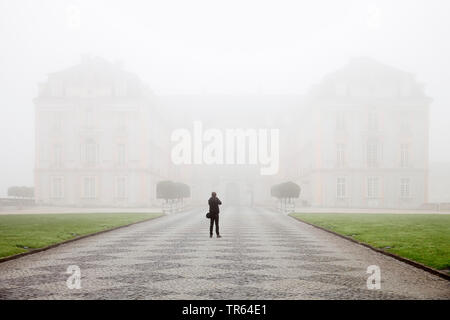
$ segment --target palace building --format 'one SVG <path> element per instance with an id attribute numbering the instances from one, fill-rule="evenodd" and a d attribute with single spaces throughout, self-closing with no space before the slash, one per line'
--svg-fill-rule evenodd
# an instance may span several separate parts
<path id="1" fill-rule="evenodd" d="M 44 204 L 74 206 L 103 206 L 148 207 L 160 204 L 155 198 L 156 182 L 163 180 L 174 180 L 190 184 L 193 203 L 204 204 L 211 191 L 217 191 L 224 202 L 236 205 L 270 204 L 274 201 L 270 196 L 270 187 L 274 184 L 291 180 L 301 186 L 301 194 L 296 206 L 365 208 L 369 207 L 390 208 L 417 208 L 428 201 L 428 114 L 431 101 L 413 75 L 367 58 L 353 59 L 341 69 L 328 75 L 305 95 L 196 95 L 156 96 L 134 74 L 124 71 L 120 64 L 114 64 L 99 58 L 84 57 L 79 65 L 49 75 L 47 81 L 39 86 L 39 96 L 35 99 L 36 113 L 36 145 L 35 190 L 37 203 Z M 214 129 L 224 132 L 229 129 L 279 129 L 279 171 L 273 175 L 260 175 L 260 166 L 221 164 L 174 164 L 171 159 L 171 133 L 180 128 L 191 128 L 195 121 L 201 121 L 205 130 Z"/>
<path id="2" fill-rule="evenodd" d="M 171 175 L 170 148 L 166 126 L 158 111 L 154 95 L 134 74 L 124 71 L 120 65 L 111 63 L 99 58 L 84 56 L 80 64 L 68 69 L 48 75 L 48 81 L 39 85 L 39 96 L 35 99 L 36 113 L 35 197 L 38 204 L 44 204 L 78 206 L 148 206 L 155 205 L 155 186 L 157 181 L 166 179 Z"/>
<path id="3" fill-rule="evenodd" d="M 350 61 L 347 66 L 327 76 L 308 94 L 303 115 L 299 118 L 296 140 L 299 145 L 293 158 L 299 160 L 290 176 L 296 176 L 295 181 L 302 186 L 304 199 L 312 206 L 325 207 L 349 207 L 416 208 L 428 201 L 428 168 L 429 106 L 431 99 L 426 96 L 422 85 L 416 82 L 412 74 L 379 63 L 369 58 L 358 58 Z"/>

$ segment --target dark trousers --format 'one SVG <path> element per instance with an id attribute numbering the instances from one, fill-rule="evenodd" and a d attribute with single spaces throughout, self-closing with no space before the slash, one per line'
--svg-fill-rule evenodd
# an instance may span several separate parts
<path id="1" fill-rule="evenodd" d="M 216 234 L 219 235 L 219 214 L 214 214 L 210 219 L 210 235 L 213 235 L 213 228 L 215 222 L 216 230 Z"/>

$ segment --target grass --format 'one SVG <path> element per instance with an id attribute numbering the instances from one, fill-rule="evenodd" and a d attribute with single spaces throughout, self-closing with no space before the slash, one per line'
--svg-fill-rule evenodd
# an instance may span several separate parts
<path id="1" fill-rule="evenodd" d="M 450 269 L 450 215 L 438 214 L 362 214 L 320 213 L 295 213 L 290 215 L 310 223 L 344 235 L 348 236 L 377 248 L 390 252 L 440 270 L 446 270 Z"/>
<path id="2" fill-rule="evenodd" d="M 144 220 L 155 218 L 161 215 L 160 213 L 103 213 L 81 214 L 24 214 L 16 215 L 12 214 L 4 215 L 0 215 L 0 257 L 5 257 L 25 252 L 31 249 L 41 248 L 80 236 L 85 235 Z"/>

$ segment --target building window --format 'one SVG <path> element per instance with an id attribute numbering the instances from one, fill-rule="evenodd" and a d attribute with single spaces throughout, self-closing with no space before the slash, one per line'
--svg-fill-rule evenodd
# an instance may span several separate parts
<path id="1" fill-rule="evenodd" d="M 377 177 L 368 177 L 367 180 L 367 194 L 368 198 L 378 198 L 379 196 L 379 178 Z"/>
<path id="2" fill-rule="evenodd" d="M 64 197 L 64 178 L 61 176 L 52 176 L 50 180 L 50 197 L 54 199 L 60 199 Z"/>
<path id="3" fill-rule="evenodd" d="M 124 166 L 126 162 L 126 148 L 125 144 L 118 144 L 117 147 L 117 164 L 120 166 Z"/>
<path id="4" fill-rule="evenodd" d="M 120 130 L 125 130 L 127 127 L 128 119 L 128 115 L 126 112 L 120 111 L 116 113 L 116 117 L 117 128 Z"/>
<path id="5" fill-rule="evenodd" d="M 345 116 L 344 112 L 337 112 L 336 117 L 336 130 L 344 130 L 345 128 Z"/>
<path id="6" fill-rule="evenodd" d="M 343 144 L 337 144 L 336 147 L 336 157 L 337 167 L 343 167 L 345 164 L 345 145 Z"/>
<path id="7" fill-rule="evenodd" d="M 127 196 L 126 190 L 127 190 L 126 186 L 127 178 L 125 177 L 116 177 L 115 180 L 115 198 L 120 199 L 125 199 Z"/>
<path id="8" fill-rule="evenodd" d="M 82 145 L 82 160 L 86 165 L 91 166 L 95 165 L 98 161 L 98 146 L 95 142 L 91 141 L 89 141 Z"/>
<path id="9" fill-rule="evenodd" d="M 410 179 L 408 178 L 401 178 L 400 183 L 400 197 L 403 198 L 409 198 L 410 196 Z"/>
<path id="10" fill-rule="evenodd" d="M 404 134 L 409 134 L 411 133 L 411 129 L 410 122 L 408 118 L 404 119 L 402 119 L 400 125 L 400 131 Z"/>
<path id="11" fill-rule="evenodd" d="M 62 146 L 58 144 L 59 145 L 54 145 L 53 148 L 52 160 L 53 164 L 54 167 L 61 168 L 62 166 Z"/>
<path id="12" fill-rule="evenodd" d="M 341 199 L 346 197 L 346 178 L 342 177 L 338 177 L 337 179 L 336 186 L 336 192 L 337 198 Z"/>
<path id="13" fill-rule="evenodd" d="M 54 114 L 54 118 L 53 127 L 55 131 L 61 131 L 63 127 L 63 116 L 62 112 L 57 112 Z"/>
<path id="14" fill-rule="evenodd" d="M 378 116 L 376 112 L 372 111 L 371 110 L 368 114 L 368 130 L 371 131 L 377 131 L 378 129 Z"/>
<path id="15" fill-rule="evenodd" d="M 367 142 L 366 156 L 367 160 L 367 166 L 370 167 L 376 167 L 378 163 L 378 145 L 377 141 L 375 141 L 371 140 Z"/>
<path id="16" fill-rule="evenodd" d="M 409 145 L 407 144 L 401 144 L 400 149 L 400 167 L 408 167 L 409 163 Z"/>
<path id="17" fill-rule="evenodd" d="M 86 177 L 83 177 L 82 189 L 83 187 L 82 194 L 83 198 L 90 199 L 95 199 L 97 196 L 97 180 L 95 176 L 90 176 Z"/>
<path id="18" fill-rule="evenodd" d="M 85 117 L 84 122 L 85 120 L 85 126 L 88 127 L 93 127 L 94 125 L 94 113 L 92 108 L 86 108 L 85 111 Z"/>

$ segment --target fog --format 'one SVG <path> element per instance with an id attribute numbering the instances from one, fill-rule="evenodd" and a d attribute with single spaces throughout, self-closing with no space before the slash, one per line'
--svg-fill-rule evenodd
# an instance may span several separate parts
<path id="1" fill-rule="evenodd" d="M 147 86 L 157 120 L 149 120 L 150 133 L 165 155 L 157 159 L 135 157 L 136 161 L 154 161 L 159 169 L 167 166 L 167 173 L 158 173 L 152 181 L 167 179 L 183 181 L 193 186 L 193 197 L 206 197 L 212 186 L 225 193 L 245 179 L 251 189 L 260 186 L 262 195 L 273 184 L 291 180 L 302 186 L 302 194 L 310 205 L 335 206 L 369 206 L 400 207 L 394 199 L 388 203 L 329 203 L 325 201 L 337 188 L 335 179 L 342 175 L 354 182 L 346 187 L 345 198 L 367 187 L 359 184 L 362 177 L 337 172 L 331 179 L 321 178 L 322 192 L 320 197 L 314 194 L 315 176 L 304 172 L 306 168 L 335 169 L 335 126 L 339 111 L 328 102 L 328 84 L 335 78 L 350 86 L 344 95 L 363 99 L 365 106 L 377 109 L 381 131 L 385 130 L 379 146 L 374 147 L 381 158 L 380 167 L 392 169 L 400 151 L 393 148 L 404 144 L 393 129 L 402 125 L 402 119 L 410 119 L 413 169 L 408 175 L 416 185 L 411 187 L 419 199 L 403 205 L 416 207 L 425 202 L 450 202 L 450 195 L 443 193 L 450 166 L 450 129 L 449 122 L 450 84 L 449 1 L 444 1 L 166 1 L 14 1 L 0 0 L 0 151 L 0 197 L 5 197 L 8 187 L 18 185 L 34 186 L 36 124 L 34 99 L 39 97 L 38 84 L 49 81 L 48 75 L 79 65 L 84 56 L 92 66 L 112 65 L 135 75 L 143 86 Z M 207 128 L 220 130 L 239 128 L 280 130 L 279 171 L 274 175 L 263 177 L 258 176 L 260 164 L 246 166 L 212 165 L 173 165 L 169 156 L 175 142 L 170 140 L 172 131 L 182 128 L 191 130 L 198 119 Z M 349 137 L 345 166 L 358 169 L 363 156 L 369 153 L 357 138 L 365 129 L 359 126 L 368 117 L 352 107 L 344 110 Z M 391 114 L 389 102 L 380 104 L 380 98 L 392 97 L 389 88 L 396 91 L 399 81 L 413 97 L 400 111 Z M 113 127 L 114 114 L 99 113 L 93 118 L 97 126 L 106 130 Z M 385 184 L 384 193 L 398 188 L 396 182 L 380 171 L 383 182 L 367 182 L 372 188 L 376 183 Z M 308 159 L 314 151 L 308 147 L 308 138 L 323 151 L 322 163 Z M 321 113 L 321 139 L 307 135 L 315 130 L 316 111 Z M 79 142 L 62 142 L 73 154 L 66 156 L 74 161 Z M 374 86 L 370 94 L 358 87 L 359 80 Z M 433 181 L 416 177 L 432 170 Z M 194 191 L 200 176 L 208 180 Z M 76 122 L 66 127 L 76 130 Z M 161 128 L 155 131 L 150 123 Z"/>

